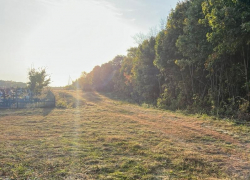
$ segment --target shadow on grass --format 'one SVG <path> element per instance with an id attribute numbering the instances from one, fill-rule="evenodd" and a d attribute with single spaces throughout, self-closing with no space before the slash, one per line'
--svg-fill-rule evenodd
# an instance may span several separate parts
<path id="1" fill-rule="evenodd" d="M 42 114 L 44 115 L 42 116 L 46 116 L 50 114 L 54 109 L 55 108 L 43 108 Z"/>
<path id="2" fill-rule="evenodd" d="M 110 99 L 114 100 L 121 101 L 132 104 L 140 105 L 140 103 L 133 99 L 127 97 L 123 95 L 113 92 L 103 92 L 99 91 L 98 93 Z"/>

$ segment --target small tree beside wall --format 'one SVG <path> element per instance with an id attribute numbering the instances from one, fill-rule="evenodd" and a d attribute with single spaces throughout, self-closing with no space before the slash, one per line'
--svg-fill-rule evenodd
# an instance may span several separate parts
<path id="1" fill-rule="evenodd" d="M 28 84 L 28 87 L 32 93 L 32 95 L 40 95 L 44 87 L 46 87 L 50 84 L 51 80 L 49 75 L 47 73 L 45 68 L 38 68 L 40 69 L 31 68 L 28 73 L 29 81 L 27 84 Z"/>

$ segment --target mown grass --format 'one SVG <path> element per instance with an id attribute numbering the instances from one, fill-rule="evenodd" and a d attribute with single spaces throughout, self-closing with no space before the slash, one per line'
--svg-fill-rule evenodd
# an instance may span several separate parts
<path id="1" fill-rule="evenodd" d="M 246 179 L 248 175 L 248 164 L 250 158 L 247 133 L 249 132 L 249 127 L 240 127 L 228 122 L 197 119 L 149 108 L 145 108 L 115 100 L 110 99 L 95 92 L 83 93 L 79 91 L 56 91 L 57 99 L 66 102 L 67 106 L 53 109 L 0 110 L 0 179 L 122 179 L 237 179 Z M 239 161 L 232 163 L 238 157 Z M 230 156 L 235 158 L 230 160 Z"/>

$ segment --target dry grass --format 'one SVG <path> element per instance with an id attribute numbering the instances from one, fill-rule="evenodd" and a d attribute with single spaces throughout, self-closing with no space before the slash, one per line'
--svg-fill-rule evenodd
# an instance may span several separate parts
<path id="1" fill-rule="evenodd" d="M 182 115 L 154 109 L 141 107 L 109 98 L 95 92 L 82 93 L 81 91 L 73 91 L 55 90 L 56 97 L 67 105 L 62 109 L 58 108 L 52 109 L 0 110 L 0 179 L 129 179 L 248 179 L 250 168 L 250 146 L 249 127 L 236 125 L 232 122 L 206 119 L 194 117 L 186 117 Z"/>

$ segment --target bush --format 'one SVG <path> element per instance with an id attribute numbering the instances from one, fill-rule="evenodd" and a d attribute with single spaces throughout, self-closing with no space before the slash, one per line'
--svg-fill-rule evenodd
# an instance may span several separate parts
<path id="1" fill-rule="evenodd" d="M 67 108 L 67 102 L 63 101 L 59 101 L 56 103 L 56 107 L 59 108 Z"/>

